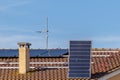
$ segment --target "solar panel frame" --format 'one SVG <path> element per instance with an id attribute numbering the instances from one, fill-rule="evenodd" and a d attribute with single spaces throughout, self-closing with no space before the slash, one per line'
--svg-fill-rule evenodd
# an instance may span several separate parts
<path id="1" fill-rule="evenodd" d="M 88 49 L 90 49 L 89 53 L 90 52 L 89 58 L 90 58 L 89 61 L 90 61 L 88 65 L 83 63 L 80 64 L 84 64 L 84 67 L 86 65 L 88 66 L 89 65 L 89 70 L 88 71 L 89 72 L 89 76 L 87 75 L 87 76 L 81 74 L 76 74 L 79 75 L 79 77 L 74 75 L 72 77 L 70 73 L 70 69 L 68 69 L 68 71 L 69 73 L 68 73 L 68 78 L 90 78 L 91 77 L 91 63 L 90 63 L 91 62 L 91 47 L 92 47 L 92 41 L 91 40 L 72 40 L 72 43 L 73 43 L 77 41 L 77 43 L 74 44 L 75 47 L 71 46 L 71 41 L 69 41 L 69 50 L 68 51 L 69 52 L 68 61 L 69 63 L 68 63 L 69 68 L 70 68 L 70 65 L 71 63 L 70 63 L 70 58 L 71 56 L 70 56 L 70 52 L 72 51 L 70 49 L 71 49 L 71 47 L 73 47 L 72 49 L 75 48 L 75 49 L 78 48 L 79 49 L 78 47 L 79 47 L 79 45 L 82 45 L 83 46 L 83 45 L 89 45 Z M 83 42 L 86 42 L 90 44 L 86 44 L 84 43 L 84 44 L 77 44 L 78 43 L 80 42 L 81 43 L 83 41 Z M 75 44 L 77 44 L 77 46 Z M 84 49 L 84 47 L 83 48 Z M 85 60 L 87 60 L 85 59 Z M 83 59 L 82 59 L 83 60 Z M 74 61 L 73 61 L 74 62 Z M 80 67 L 80 66 L 79 66 Z M 73 71 L 74 72 L 74 71 Z M 80 76 L 81 75 L 81 76 Z"/>

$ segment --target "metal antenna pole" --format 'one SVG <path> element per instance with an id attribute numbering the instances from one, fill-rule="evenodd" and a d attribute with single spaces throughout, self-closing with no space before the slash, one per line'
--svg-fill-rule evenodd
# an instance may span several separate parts
<path id="1" fill-rule="evenodd" d="M 48 16 L 46 19 L 46 48 L 48 52 L 49 57 L 50 56 L 50 52 L 48 48 L 48 36 L 49 38 L 48 31 L 49 33 L 48 26 Z"/>
<path id="2" fill-rule="evenodd" d="M 40 33 L 45 32 L 46 34 L 46 48 L 48 52 L 49 57 L 50 56 L 50 52 L 48 48 L 48 36 L 49 38 L 48 32 L 49 34 L 48 25 L 48 16 L 46 19 L 46 30 L 44 31 L 36 31 Z"/>
<path id="3" fill-rule="evenodd" d="M 49 33 L 48 28 L 48 16 L 46 19 L 46 49 L 48 49 L 48 31 Z"/>

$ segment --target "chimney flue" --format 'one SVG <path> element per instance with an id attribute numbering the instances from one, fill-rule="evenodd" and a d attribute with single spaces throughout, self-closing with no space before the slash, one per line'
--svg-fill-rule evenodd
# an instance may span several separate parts
<path id="1" fill-rule="evenodd" d="M 18 43 L 19 47 L 19 73 L 22 74 L 26 74 L 29 70 L 29 66 L 30 56 L 29 49 L 31 44 L 26 42 L 20 42 Z"/>

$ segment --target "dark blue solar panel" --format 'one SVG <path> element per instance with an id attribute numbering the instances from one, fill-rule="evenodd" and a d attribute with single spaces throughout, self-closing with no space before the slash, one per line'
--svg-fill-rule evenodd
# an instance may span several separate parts
<path id="1" fill-rule="evenodd" d="M 79 55 L 75 56 L 76 55 L 68 57 L 71 59 L 76 59 L 74 60 L 81 59 L 83 60 L 84 59 L 90 59 L 90 56 L 77 56 Z"/>
<path id="2" fill-rule="evenodd" d="M 69 51 L 66 49 L 48 49 L 50 50 L 42 49 L 31 49 L 30 52 L 30 57 L 49 57 L 47 56 L 52 57 L 57 57 L 62 56 L 62 55 L 67 53 Z M 0 49 L 0 57 L 18 57 L 18 49 Z"/>
<path id="3" fill-rule="evenodd" d="M 1 49 L 0 52 L 0 57 L 17 57 L 18 55 L 18 50 L 10 50 L 12 49 L 8 50 L 9 49 L 5 50 L 7 49 Z"/>
<path id="4" fill-rule="evenodd" d="M 69 76 L 75 78 L 84 77 L 89 76 L 89 73 L 69 73 Z"/>
<path id="5" fill-rule="evenodd" d="M 88 48 L 92 46 L 88 44 L 85 45 L 83 44 L 84 45 L 80 44 L 81 45 L 76 44 L 72 44 L 71 46 L 70 44 L 70 48 L 75 49 L 73 48 L 85 49 L 83 48 L 87 48 L 90 49 Z"/>
<path id="6" fill-rule="evenodd" d="M 78 44 L 76 45 L 80 44 L 78 45 L 85 44 L 91 44 L 91 41 L 70 41 L 71 44 L 73 45 L 74 44 Z"/>
<path id="7" fill-rule="evenodd" d="M 91 76 L 90 67 L 90 63 L 91 59 L 90 55 L 91 49 L 91 41 L 70 41 L 70 48 L 69 52 L 70 50 L 69 55 L 70 55 L 69 58 L 69 77 L 72 78 L 82 78 L 80 77 L 84 78 L 87 78 Z"/>

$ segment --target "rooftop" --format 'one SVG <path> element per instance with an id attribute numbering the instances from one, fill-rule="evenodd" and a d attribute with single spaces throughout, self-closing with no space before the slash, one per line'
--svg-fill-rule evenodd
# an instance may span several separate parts
<path id="1" fill-rule="evenodd" d="M 48 80 L 52 79 L 53 80 L 59 79 L 59 80 L 63 79 L 66 80 L 70 79 L 68 80 L 95 80 L 105 75 L 115 71 L 116 70 L 120 69 L 120 54 L 119 50 L 118 50 L 112 49 L 114 50 L 109 50 L 105 51 L 107 50 L 95 51 L 97 50 L 92 51 L 92 55 L 110 55 L 106 57 L 102 56 L 96 56 L 92 57 L 91 68 L 91 77 L 90 79 L 84 78 L 73 78 L 75 79 L 68 78 L 68 57 L 31 57 L 30 60 L 31 71 L 24 75 L 18 73 L 18 69 L 16 68 L 9 68 L 12 67 L 18 67 L 18 57 L 0 57 L 0 72 L 1 70 L 0 76 L 1 74 L 0 79 L 3 80 L 9 80 L 7 79 L 11 80 L 16 79 L 14 80 L 21 79 L 34 80 L 38 80 L 40 79 L 45 80 L 49 79 Z M 7 67 L 7 69 L 4 68 L 4 69 L 1 67 Z M 36 68 L 31 68 L 34 67 Z"/>

